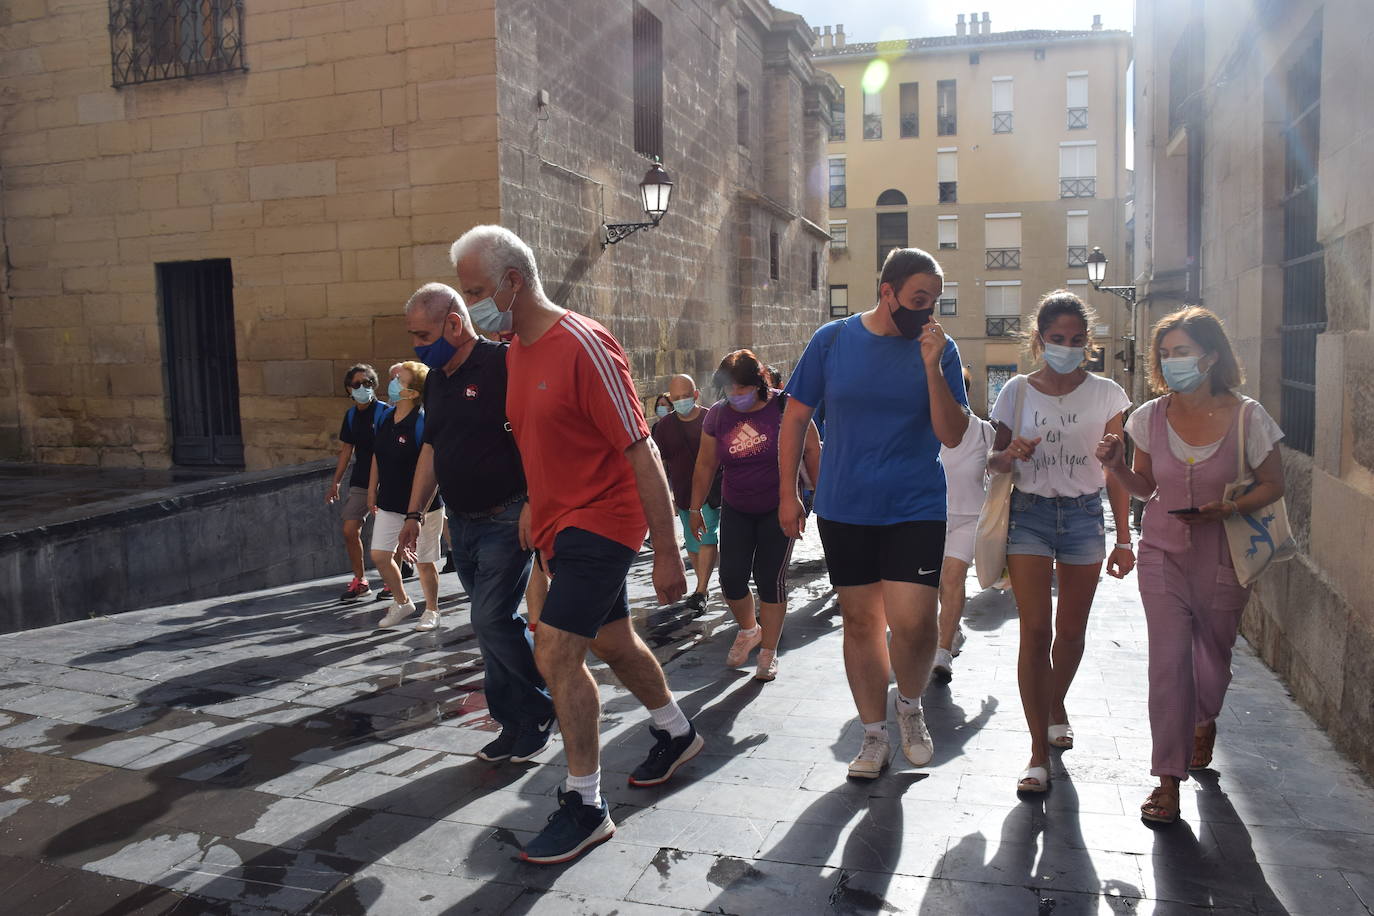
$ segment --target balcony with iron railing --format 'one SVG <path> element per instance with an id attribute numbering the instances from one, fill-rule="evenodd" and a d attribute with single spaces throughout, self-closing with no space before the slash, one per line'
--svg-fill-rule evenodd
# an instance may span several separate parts
<path id="1" fill-rule="evenodd" d="M 1089 250 L 1087 246 L 1068 246 L 1067 253 L 1067 266 L 1072 268 L 1086 266 Z"/>
<path id="2" fill-rule="evenodd" d="M 1082 177 L 1080 178 L 1060 178 L 1060 199 L 1077 198 L 1095 198 L 1095 177 Z"/>
<path id="3" fill-rule="evenodd" d="M 863 115 L 863 139 L 868 140 L 877 140 L 882 138 L 882 115 L 868 114 Z"/>
<path id="4" fill-rule="evenodd" d="M 941 136 L 954 136 L 957 132 L 957 116 L 950 114 L 940 114 L 937 119 L 937 134 Z"/>
<path id="5" fill-rule="evenodd" d="M 986 269 L 1021 269 L 1020 248 L 1000 248 L 998 249 L 986 249 Z"/>
<path id="6" fill-rule="evenodd" d="M 957 203 L 957 181 L 942 181 L 938 183 L 938 199 L 939 203 Z"/>
<path id="7" fill-rule="evenodd" d="M 846 186 L 842 185 L 832 186 L 829 191 L 828 204 L 830 208 L 845 208 L 847 204 Z"/>
<path id="8" fill-rule="evenodd" d="M 1066 127 L 1071 130 L 1078 129 L 1086 129 L 1088 126 L 1088 108 L 1084 107 L 1073 107 L 1067 109 Z"/>
<path id="9" fill-rule="evenodd" d="M 834 115 L 834 119 L 831 124 L 829 132 L 829 140 L 833 142 L 842 142 L 846 140 L 846 130 L 842 112 Z"/>
<path id="10" fill-rule="evenodd" d="M 115 87 L 246 69 L 243 42 L 244 4 L 239 0 L 110 0 L 108 29 L 111 43 L 112 83 Z"/>
<path id="11" fill-rule="evenodd" d="M 993 112 L 993 133 L 1011 133 L 1013 130 L 1013 112 Z"/>
<path id="12" fill-rule="evenodd" d="M 1021 319 L 1019 315 L 1009 317 L 986 317 L 986 337 L 1011 337 L 1018 336 L 1021 331 Z"/>
<path id="13" fill-rule="evenodd" d="M 919 115 L 908 113 L 901 115 L 900 121 L 900 136 L 903 138 L 915 138 L 919 136 Z"/>

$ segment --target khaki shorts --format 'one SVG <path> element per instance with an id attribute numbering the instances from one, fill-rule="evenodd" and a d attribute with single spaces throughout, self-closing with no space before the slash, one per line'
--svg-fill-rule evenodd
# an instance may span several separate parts
<path id="1" fill-rule="evenodd" d="M 416 546 L 416 563 L 436 563 L 442 556 L 443 509 L 439 508 L 425 515 Z M 393 554 L 397 547 L 400 533 L 405 521 L 405 514 L 378 509 L 375 517 L 370 550 Z"/>
<path id="2" fill-rule="evenodd" d="M 369 516 L 369 510 L 367 497 L 368 493 L 367 488 L 350 486 L 341 505 L 341 513 L 343 521 L 363 521 Z"/>

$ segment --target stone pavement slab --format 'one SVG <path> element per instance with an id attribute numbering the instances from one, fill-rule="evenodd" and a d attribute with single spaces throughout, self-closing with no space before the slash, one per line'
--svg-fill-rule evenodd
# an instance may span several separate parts
<path id="1" fill-rule="evenodd" d="M 592 668 L 601 689 L 604 790 L 619 829 L 613 839 L 566 867 L 538 868 L 517 861 L 518 849 L 542 827 L 566 772 L 559 743 L 530 765 L 490 765 L 472 756 L 497 729 L 486 712 L 480 657 L 454 576 L 444 577 L 444 627 L 432 633 L 374 630 L 382 604 L 341 604 L 336 581 L 324 581 L 119 615 L 0 637 L 0 877 L 5 913 L 656 914 L 694 913 L 1097 914 L 1367 914 L 1374 908 L 1374 792 L 1242 642 L 1213 766 L 1183 786 L 1183 823 L 1150 830 L 1136 813 L 1149 788 L 1145 631 L 1133 580 L 1103 579 L 1069 708 L 1078 742 L 1053 760 L 1054 786 L 1044 798 L 1021 800 L 1013 787 L 1030 751 L 1016 687 L 1017 614 L 1008 594 L 974 594 L 963 626 L 969 638 L 950 684 L 931 686 L 923 697 L 937 752 L 929 767 L 913 768 L 900 758 L 872 783 L 848 780 L 845 769 L 861 738 L 844 676 L 840 616 L 812 535 L 796 549 L 779 680 L 765 685 L 721 664 L 735 629 L 718 600 L 704 612 L 654 607 L 647 554 L 631 573 L 631 598 L 639 630 L 664 664 L 672 688 L 708 743 L 665 787 L 634 790 L 625 779 L 648 750 L 647 716 L 603 665 Z"/>

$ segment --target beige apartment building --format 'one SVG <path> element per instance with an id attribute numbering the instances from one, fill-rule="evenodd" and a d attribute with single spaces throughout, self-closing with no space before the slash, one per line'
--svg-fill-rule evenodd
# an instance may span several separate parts
<path id="1" fill-rule="evenodd" d="M 1120 298 L 1089 288 L 1083 263 L 1092 247 L 1099 246 L 1109 258 L 1108 283 L 1129 282 L 1126 205 L 1131 193 L 1126 157 L 1126 69 L 1131 57 L 1127 32 L 1104 30 L 1096 20 L 1088 30 L 993 32 L 990 20 L 960 15 L 953 35 L 895 41 L 848 43 L 842 25 L 816 30 L 815 65 L 833 75 L 844 91 L 833 117 L 827 163 L 832 244 L 829 284 L 830 315 L 838 317 L 872 306 L 881 259 L 894 247 L 913 245 L 937 254 L 947 277 L 939 318 L 957 342 L 974 378 L 970 402 L 984 414 L 1005 381 L 1025 366 L 1018 336 L 1040 295 L 1064 286 L 1088 298 L 1100 317 L 1092 333 L 1103 357 L 1098 369 L 1131 389 L 1131 310 Z"/>
<path id="2" fill-rule="evenodd" d="M 343 372 L 357 361 L 384 367 L 412 356 L 400 309 L 418 284 L 451 278 L 449 243 L 473 224 L 500 221 L 528 239 L 539 257 L 545 288 L 556 301 L 603 321 L 625 344 L 641 394 L 650 399 L 678 371 L 708 379 L 725 351 L 750 345 L 776 366 L 789 366 L 824 316 L 827 235 L 823 160 L 834 83 L 810 63 L 811 31 L 802 19 L 758 0 L 265 0 L 237 4 L 192 0 L 5 0 L 0 15 L 0 457 L 59 463 L 133 467 L 191 465 L 260 468 L 302 463 L 331 454 L 345 408 Z M 608 246 L 606 224 L 649 222 L 638 187 L 656 157 L 675 181 L 670 207 L 659 224 Z"/>

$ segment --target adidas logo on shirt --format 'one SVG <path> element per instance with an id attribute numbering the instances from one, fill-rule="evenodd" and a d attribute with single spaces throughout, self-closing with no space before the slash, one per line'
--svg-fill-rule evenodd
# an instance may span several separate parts
<path id="1" fill-rule="evenodd" d="M 746 421 L 740 424 L 732 434 L 728 451 L 732 455 L 738 455 L 756 451 L 764 446 L 768 441 L 767 435 L 759 432 Z"/>

